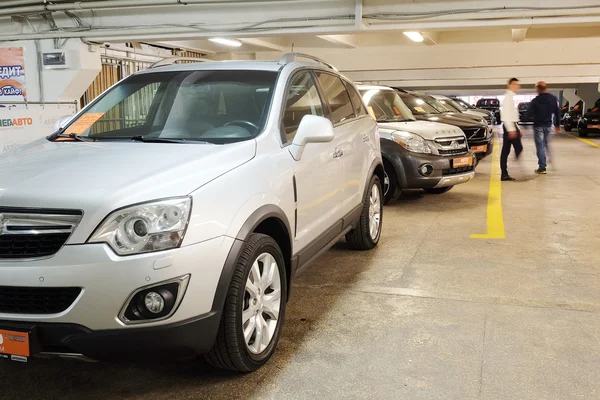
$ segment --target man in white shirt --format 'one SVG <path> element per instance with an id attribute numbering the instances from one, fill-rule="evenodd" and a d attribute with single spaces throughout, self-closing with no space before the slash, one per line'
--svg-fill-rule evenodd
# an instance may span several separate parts
<path id="1" fill-rule="evenodd" d="M 516 180 L 508 174 L 507 165 L 507 161 L 511 150 L 511 146 L 514 147 L 517 160 L 523 150 L 521 139 L 522 134 L 519 130 L 517 125 L 519 121 L 519 113 L 514 101 L 514 97 L 520 89 L 520 84 L 518 78 L 511 78 L 508 83 L 508 88 L 501 106 L 501 119 L 503 123 L 504 132 L 503 139 L 503 144 L 501 152 L 501 159 L 500 161 L 502 174 L 501 181 L 512 181 Z"/>

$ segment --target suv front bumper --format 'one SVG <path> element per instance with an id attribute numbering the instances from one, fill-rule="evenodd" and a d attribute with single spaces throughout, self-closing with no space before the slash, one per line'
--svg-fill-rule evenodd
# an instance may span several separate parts
<path id="1" fill-rule="evenodd" d="M 398 178 L 398 183 L 401 189 L 415 189 L 436 188 L 445 187 L 467 182 L 474 178 L 475 174 L 474 170 L 476 162 L 474 153 L 470 151 L 466 154 L 451 156 L 443 156 L 410 152 L 406 150 L 396 143 L 390 140 L 381 139 L 382 153 L 385 159 L 392 164 Z M 465 157 L 469 156 L 473 157 L 473 166 L 469 168 L 453 168 L 452 161 L 455 158 Z M 430 176 L 423 176 L 419 171 L 420 166 L 430 164 L 434 168 Z"/>
<path id="2" fill-rule="evenodd" d="M 0 282 L 9 282 L 9 286 L 24 287 L 80 287 L 83 291 L 65 311 L 55 314 L 36 314 L 0 313 L 0 329 L 32 332 L 32 354 L 80 354 L 95 359 L 105 359 L 157 357 L 162 354 L 178 357 L 186 353 L 197 354 L 208 351 L 214 342 L 219 324 L 221 308 L 215 300 L 223 295 L 223 285 L 219 284 L 235 240 L 224 236 L 173 250 L 125 257 L 116 256 L 109 247 L 103 244 L 93 244 L 66 246 L 50 259 L 29 261 L 4 261 L 0 263 Z M 167 319 L 133 324 L 127 324 L 118 317 L 129 296 L 140 288 L 170 280 L 185 275 L 190 276 L 185 294 L 174 314 Z"/>

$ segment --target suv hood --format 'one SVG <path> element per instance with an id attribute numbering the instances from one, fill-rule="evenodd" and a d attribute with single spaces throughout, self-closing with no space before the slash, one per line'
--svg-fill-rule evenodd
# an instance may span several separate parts
<path id="1" fill-rule="evenodd" d="M 57 208 L 83 210 L 85 216 L 100 220 L 115 209 L 137 203 L 163 198 L 187 195 L 219 176 L 252 159 L 256 151 L 256 144 L 254 140 L 224 145 L 200 144 L 177 144 L 130 142 L 51 142 L 43 139 L 0 155 L 0 204 L 4 206 L 42 208 Z"/>
<path id="2" fill-rule="evenodd" d="M 427 115 L 415 115 L 416 118 L 423 121 L 428 121 L 451 125 L 456 126 L 462 129 L 469 128 L 474 128 L 474 129 L 487 127 L 487 124 L 482 123 L 470 118 L 463 118 L 456 116 L 452 116 L 449 114 L 429 114 Z"/>
<path id="3" fill-rule="evenodd" d="M 388 135 L 395 131 L 403 131 L 420 135 L 422 138 L 429 140 L 433 140 L 437 138 L 455 136 L 463 136 L 462 130 L 454 126 L 446 124 L 426 121 L 409 121 L 405 122 L 377 123 L 381 133 Z"/>

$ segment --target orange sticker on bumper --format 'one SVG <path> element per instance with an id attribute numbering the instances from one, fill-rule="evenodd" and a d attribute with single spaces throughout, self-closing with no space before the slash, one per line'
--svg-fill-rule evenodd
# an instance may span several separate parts
<path id="1" fill-rule="evenodd" d="M 17 332 L 4 330 L 0 330 L 0 353 L 10 355 L 26 357 L 30 357 L 30 349 L 29 334 L 24 332 Z"/>

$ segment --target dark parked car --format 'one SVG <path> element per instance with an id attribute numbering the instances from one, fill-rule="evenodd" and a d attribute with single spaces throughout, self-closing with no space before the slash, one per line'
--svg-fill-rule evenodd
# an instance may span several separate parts
<path id="1" fill-rule="evenodd" d="M 581 100 L 567 112 L 564 115 L 561 122 L 566 132 L 570 132 L 573 128 L 577 127 L 579 118 L 583 115 L 583 108 L 584 104 L 582 100 Z"/>
<path id="2" fill-rule="evenodd" d="M 521 124 L 526 123 L 533 123 L 533 117 L 530 112 L 529 109 L 531 103 L 529 102 L 521 102 L 523 103 L 519 103 L 518 108 L 520 118 L 520 122 Z"/>
<path id="3" fill-rule="evenodd" d="M 493 149 L 493 138 L 492 131 L 485 122 L 471 119 L 467 119 L 445 112 L 441 112 L 432 105 L 435 100 L 430 96 L 413 92 L 398 90 L 399 94 L 404 103 L 407 105 L 415 117 L 419 120 L 444 123 L 456 126 L 462 129 L 468 140 L 469 147 L 476 155 L 479 160 L 483 159 L 491 153 Z"/>
<path id="4" fill-rule="evenodd" d="M 600 99 L 596 101 L 596 102 L 593 108 L 588 110 L 584 115 L 579 118 L 577 126 L 578 130 L 579 137 L 587 137 L 591 133 L 600 133 Z"/>
<path id="5" fill-rule="evenodd" d="M 403 189 L 422 189 L 428 193 L 439 194 L 447 192 L 455 185 L 469 182 L 474 176 L 475 161 L 474 154 L 469 149 L 464 132 L 458 127 L 441 123 L 417 120 L 395 90 L 385 86 L 358 85 L 358 88 L 365 102 L 378 122 L 382 156 L 385 170 L 384 187 L 384 203 L 387 203 L 399 195 Z"/>
<path id="6" fill-rule="evenodd" d="M 570 104 L 567 100 L 566 104 L 561 107 L 560 113 L 561 121 L 564 116 L 569 110 L 569 106 Z"/>
<path id="7" fill-rule="evenodd" d="M 478 111 L 473 110 L 466 108 L 460 103 L 456 102 L 455 100 L 445 96 L 439 95 L 432 95 L 435 99 L 450 111 L 454 113 L 458 113 L 459 116 L 467 117 L 468 116 L 476 120 L 480 120 L 483 119 L 491 128 L 494 119 L 490 113 L 484 110 Z"/>
<path id="8" fill-rule="evenodd" d="M 492 126 L 497 124 L 501 122 L 500 121 L 496 119 L 495 114 L 489 110 L 478 108 L 475 107 L 464 100 L 456 96 L 450 96 L 450 98 L 460 105 L 463 106 L 464 109 L 484 114 L 489 116 L 492 122 Z"/>
<path id="9" fill-rule="evenodd" d="M 476 108 L 484 109 L 492 112 L 496 119 L 497 123 L 501 123 L 500 109 L 501 105 L 500 101 L 496 98 L 484 98 L 479 100 L 478 100 L 476 104 Z"/>

